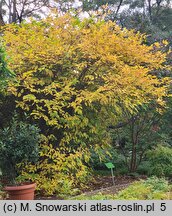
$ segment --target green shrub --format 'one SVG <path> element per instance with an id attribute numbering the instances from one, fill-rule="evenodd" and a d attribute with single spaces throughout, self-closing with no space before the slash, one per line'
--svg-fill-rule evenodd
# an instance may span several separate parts
<path id="1" fill-rule="evenodd" d="M 150 161 L 146 160 L 148 161 L 144 161 L 139 165 L 137 170 L 138 174 L 145 175 L 149 176 L 151 164 Z"/>
<path id="2" fill-rule="evenodd" d="M 171 177 L 172 175 L 172 148 L 166 146 L 158 145 L 155 149 L 148 151 L 147 156 L 148 161 L 149 159 L 149 163 L 148 174 L 151 175 L 155 175 L 159 177 L 162 176 L 167 176 Z"/>
<path id="3" fill-rule="evenodd" d="M 168 197 L 167 192 L 170 191 L 171 188 L 166 180 L 163 178 L 151 177 L 153 178 L 150 178 L 145 181 L 142 180 L 134 183 L 130 186 L 117 194 L 115 197 L 115 199 L 124 200 L 148 200 L 157 199 L 155 200 L 162 199 L 167 199 Z"/>
<path id="4" fill-rule="evenodd" d="M 11 126 L 7 127 L 0 131 L 0 169 L 2 172 L 2 176 L 7 176 L 9 181 L 14 181 L 14 180 L 17 175 L 17 164 L 22 162 L 25 161 L 35 162 L 38 158 L 39 148 L 38 150 L 39 138 L 40 140 L 39 130 L 36 126 L 28 124 L 23 122 L 19 122 L 14 118 L 12 122 L 11 121 Z"/>
<path id="5" fill-rule="evenodd" d="M 153 176 L 149 178 L 144 182 L 144 185 L 149 186 L 147 187 L 151 186 L 153 190 L 157 191 L 161 191 L 166 192 L 169 190 L 169 186 L 168 181 L 164 178 L 159 178 L 155 176 Z"/>

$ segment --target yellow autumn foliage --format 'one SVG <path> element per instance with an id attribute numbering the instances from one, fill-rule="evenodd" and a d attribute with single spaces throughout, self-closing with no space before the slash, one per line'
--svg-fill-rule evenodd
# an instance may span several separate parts
<path id="1" fill-rule="evenodd" d="M 35 164 L 27 163 L 28 164 L 23 163 L 18 165 L 18 169 L 20 170 L 20 176 L 16 179 L 20 182 L 21 181 L 29 180 L 36 183 L 37 187 L 36 188 L 37 192 L 41 194 L 46 196 L 55 194 L 63 196 L 69 194 L 73 194 L 78 191 L 72 190 L 79 187 L 85 184 L 88 179 L 89 174 L 89 170 L 86 165 L 83 165 L 83 154 L 84 150 L 78 149 L 76 152 L 70 153 L 68 148 L 68 152 L 61 152 L 57 147 L 56 149 L 51 145 L 42 145 L 41 148 L 40 157 L 42 158 L 39 162 Z"/>
<path id="2" fill-rule="evenodd" d="M 51 194 L 57 191 L 56 179 L 63 179 L 59 174 L 61 169 L 58 160 L 66 162 L 75 166 L 77 157 L 82 158 L 88 154 L 79 150 L 80 147 L 86 150 L 88 146 L 98 146 L 108 142 L 109 138 L 106 132 L 106 129 L 111 117 L 119 116 L 123 109 L 127 109 L 131 112 L 136 111 L 138 106 L 153 100 L 157 102 L 161 105 L 165 105 L 163 99 L 166 95 L 168 83 L 167 79 L 161 79 L 151 74 L 153 71 L 164 70 L 168 67 L 163 63 L 166 61 L 166 54 L 160 51 L 158 43 L 149 46 L 145 44 L 145 36 L 132 30 L 122 29 L 113 22 L 95 22 L 87 20 L 79 21 L 69 15 L 65 15 L 57 18 L 53 16 L 39 22 L 24 23 L 20 25 L 13 24 L 5 26 L 3 37 L 9 60 L 9 68 L 16 73 L 16 78 L 9 82 L 8 89 L 9 93 L 15 95 L 17 106 L 25 112 L 29 114 L 39 126 L 45 136 L 50 137 L 49 141 L 53 142 L 53 146 L 46 146 L 47 154 L 45 159 L 34 166 L 28 164 L 27 172 L 23 173 L 23 176 L 35 169 L 33 173 L 37 173 L 39 169 L 43 171 L 35 178 L 37 182 L 47 194 Z M 62 154 L 68 145 L 72 150 L 70 155 Z M 84 167 L 80 166 L 80 170 L 84 173 Z M 75 181 L 76 177 L 71 177 L 71 181 Z"/>
<path id="3" fill-rule="evenodd" d="M 150 74 L 151 71 L 166 68 L 163 64 L 166 59 L 166 54 L 156 50 L 154 45 L 148 46 L 144 44 L 145 36 L 139 33 L 135 34 L 133 30 L 122 29 L 113 22 L 105 22 L 91 23 L 87 22 L 75 23 L 75 19 L 68 15 L 58 18 L 48 18 L 41 22 L 37 22 L 22 24 L 22 26 L 10 25 L 5 29 L 4 41 L 7 46 L 7 51 L 10 58 L 10 68 L 16 72 L 17 83 L 12 82 L 9 86 L 9 91 L 15 95 L 18 102 L 18 106 L 25 110 L 32 110 L 31 114 L 36 118 L 43 118 L 47 124 L 59 126 L 59 113 L 68 118 L 69 117 L 63 109 L 64 106 L 73 109 L 78 115 L 82 114 L 83 104 L 89 105 L 95 102 L 102 104 L 114 106 L 114 109 L 119 106 L 124 106 L 131 110 L 140 104 L 148 102 L 153 99 L 161 101 L 165 94 L 166 88 L 163 81 Z"/>

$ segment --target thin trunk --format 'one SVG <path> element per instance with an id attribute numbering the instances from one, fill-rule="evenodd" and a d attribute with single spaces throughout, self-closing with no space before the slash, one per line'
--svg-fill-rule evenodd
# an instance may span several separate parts
<path id="1" fill-rule="evenodd" d="M 144 0 L 143 9 L 143 16 L 145 20 L 146 17 L 146 0 Z"/>
<path id="2" fill-rule="evenodd" d="M 157 7 L 160 7 L 162 2 L 162 0 L 156 0 Z"/>
<path id="3" fill-rule="evenodd" d="M 0 26 L 1 26 L 5 25 L 2 14 L 0 14 Z"/>
<path id="4" fill-rule="evenodd" d="M 148 0 L 148 7 L 149 17 L 151 21 L 152 19 L 152 9 L 151 0 Z"/>
<path id="5" fill-rule="evenodd" d="M 143 150 L 142 151 L 139 157 L 138 166 L 140 165 L 143 159 L 143 157 L 145 153 L 146 150 L 145 149 Z"/>
<path id="6" fill-rule="evenodd" d="M 156 0 L 157 7 L 156 14 L 156 18 L 158 19 L 159 12 L 161 7 L 162 0 Z"/>
<path id="7" fill-rule="evenodd" d="M 17 15 L 19 23 L 22 23 L 23 20 L 22 13 L 19 15 L 17 12 Z"/>
<path id="8" fill-rule="evenodd" d="M 22 8 L 20 12 L 20 14 L 16 9 L 17 17 L 20 24 L 23 20 L 23 16 L 25 11 L 25 5 L 27 1 L 28 0 L 25 0 L 23 3 Z"/>
<path id="9" fill-rule="evenodd" d="M 9 0 L 7 6 L 8 4 L 9 15 L 8 22 L 11 23 L 12 21 L 12 4 L 11 0 Z"/>
<path id="10" fill-rule="evenodd" d="M 135 172 L 137 166 L 136 165 L 136 161 L 137 163 L 136 158 L 136 152 L 137 154 L 136 147 L 136 143 L 133 143 L 132 152 L 131 162 L 130 167 L 130 172 Z"/>
<path id="11" fill-rule="evenodd" d="M 123 2 L 123 0 L 120 0 L 119 4 L 115 13 L 115 17 L 117 17 L 118 13 Z"/>
<path id="12" fill-rule="evenodd" d="M 16 0 L 13 0 L 13 9 L 12 18 L 12 22 L 15 23 L 17 22 L 17 15 L 16 2 L 17 4 Z"/>
<path id="13" fill-rule="evenodd" d="M 132 153 L 130 166 L 130 170 L 131 172 L 135 172 L 137 167 L 137 151 L 138 137 L 138 133 L 135 133 L 135 129 L 134 127 L 135 121 L 133 118 L 131 129 L 132 127 Z"/>
<path id="14" fill-rule="evenodd" d="M 3 14 L 2 9 L 3 1 L 0 1 L 0 26 L 1 26 L 5 24 L 3 18 Z"/>

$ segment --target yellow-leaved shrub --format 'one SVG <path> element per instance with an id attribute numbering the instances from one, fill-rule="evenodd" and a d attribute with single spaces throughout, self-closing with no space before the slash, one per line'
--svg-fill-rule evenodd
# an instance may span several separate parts
<path id="1" fill-rule="evenodd" d="M 15 96 L 17 105 L 21 109 L 32 117 L 39 125 L 43 132 L 47 136 L 53 134 L 56 138 L 56 145 L 64 145 L 68 144 L 78 146 L 83 145 L 90 146 L 107 142 L 104 131 L 110 118 L 111 122 L 115 114 L 117 117 L 125 109 L 132 111 L 136 111 L 138 106 L 153 100 L 157 101 L 161 106 L 164 102 L 162 97 L 166 96 L 167 79 L 160 79 L 150 73 L 153 71 L 165 70 L 166 53 L 162 53 L 159 49 L 159 44 L 156 43 L 150 46 L 144 44 L 145 36 L 132 30 L 122 29 L 117 25 L 111 21 L 107 22 L 98 21 L 97 23 L 87 21 L 79 22 L 68 14 L 57 18 L 53 16 L 39 22 L 24 23 L 19 26 L 14 24 L 6 26 L 4 32 L 4 43 L 10 60 L 9 65 L 16 75 L 16 79 L 9 83 L 8 91 Z"/>
<path id="2" fill-rule="evenodd" d="M 41 154 L 40 161 L 35 165 L 28 164 L 22 171 L 22 176 L 26 176 L 37 182 L 39 191 L 40 190 L 47 194 L 52 194 L 60 191 L 64 182 L 68 182 L 68 185 L 76 184 L 85 178 L 86 168 L 83 162 L 85 156 L 89 156 L 87 149 L 91 147 L 97 147 L 109 143 L 109 137 L 106 130 L 108 125 L 112 123 L 115 124 L 118 115 L 126 109 L 131 112 L 136 111 L 138 106 L 153 100 L 163 105 L 168 83 L 166 79 L 156 77 L 150 72 L 167 69 L 165 65 L 166 54 L 155 48 L 160 44 L 148 46 L 144 44 L 145 36 L 132 30 L 122 29 L 113 22 L 95 22 L 87 20 L 79 22 L 69 15 L 58 17 L 53 16 L 39 22 L 24 23 L 20 25 L 13 24 L 5 26 L 3 37 L 4 43 L 9 59 L 9 67 L 16 73 L 16 78 L 8 83 L 8 92 L 14 96 L 18 108 L 29 115 L 31 120 L 38 124 L 41 129 L 41 133 L 52 138 L 48 141 L 51 145 L 44 145 Z"/>
<path id="3" fill-rule="evenodd" d="M 16 179 L 19 181 L 29 180 L 36 183 L 37 187 L 36 188 L 37 192 L 43 195 L 53 195 L 55 194 L 59 196 L 73 194 L 79 191 L 75 190 L 82 187 L 87 181 L 90 173 L 88 168 L 83 164 L 83 150 L 79 150 L 70 153 L 70 149 L 65 149 L 61 150 L 58 148 L 55 149 L 51 144 L 49 145 L 42 145 L 40 153 L 41 160 L 35 164 L 27 163 L 28 164 L 23 163 L 18 165 L 20 172 L 20 176 Z"/>

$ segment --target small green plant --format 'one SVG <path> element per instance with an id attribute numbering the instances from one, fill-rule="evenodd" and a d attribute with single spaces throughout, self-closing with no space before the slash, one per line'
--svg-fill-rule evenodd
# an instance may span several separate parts
<path id="1" fill-rule="evenodd" d="M 38 147 L 40 135 L 39 134 L 39 130 L 36 126 L 19 121 L 19 123 L 16 118 L 13 118 L 13 119 L 10 126 L 5 128 L 4 129 L 0 131 L 0 168 L 3 177 L 6 177 L 9 183 L 14 183 L 17 175 L 17 164 L 22 162 L 25 161 L 35 162 L 38 158 L 38 154 L 39 150 Z"/>

